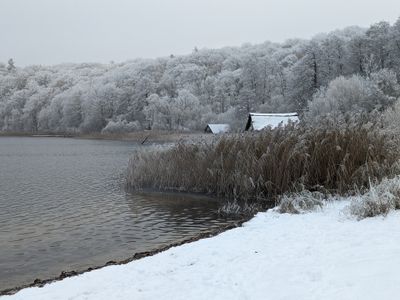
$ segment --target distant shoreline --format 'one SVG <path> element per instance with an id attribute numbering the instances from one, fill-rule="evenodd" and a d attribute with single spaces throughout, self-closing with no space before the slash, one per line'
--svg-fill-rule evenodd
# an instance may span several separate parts
<path id="1" fill-rule="evenodd" d="M 206 138 L 213 135 L 200 132 L 181 132 L 171 131 L 146 130 L 142 131 L 138 131 L 129 133 L 84 133 L 80 134 L 62 133 L 45 133 L 47 132 L 39 133 L 9 132 L 0 132 L 0 137 L 47 137 L 68 138 L 87 139 L 110 140 L 130 141 L 144 144 L 150 142 L 177 142 L 183 140 L 188 140 L 202 138 Z"/>

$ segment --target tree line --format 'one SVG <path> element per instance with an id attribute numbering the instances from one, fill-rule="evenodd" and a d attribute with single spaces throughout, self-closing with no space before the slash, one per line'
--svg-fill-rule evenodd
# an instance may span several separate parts
<path id="1" fill-rule="evenodd" d="M 292 39 L 282 43 L 267 42 L 256 45 L 246 44 L 239 47 L 228 47 L 220 49 L 194 49 L 191 54 L 153 59 L 138 59 L 121 63 L 99 64 L 91 63 L 20 67 L 11 59 L 6 63 L 0 63 L 0 130 L 11 132 L 123 132 L 147 129 L 180 130 L 202 130 L 207 123 L 229 123 L 234 128 L 243 128 L 247 112 L 287 112 L 296 111 L 312 119 L 319 115 L 338 115 L 354 111 L 359 112 L 382 111 L 394 104 L 400 95 L 400 19 L 392 25 L 387 22 L 380 22 L 372 25 L 367 29 L 352 27 L 317 36 L 310 40 Z"/>

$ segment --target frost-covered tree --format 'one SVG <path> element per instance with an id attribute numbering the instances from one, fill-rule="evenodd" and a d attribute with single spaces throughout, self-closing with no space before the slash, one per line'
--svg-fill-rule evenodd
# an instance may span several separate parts
<path id="1" fill-rule="evenodd" d="M 380 22 L 371 26 L 366 33 L 367 39 L 368 54 L 372 62 L 372 66 L 371 69 L 374 70 L 383 69 L 390 66 L 390 42 L 391 34 L 390 24 L 386 22 Z"/>
<path id="2" fill-rule="evenodd" d="M 307 45 L 302 56 L 296 64 L 292 67 L 289 80 L 290 80 L 291 102 L 293 106 L 293 109 L 301 110 L 305 107 L 307 102 L 318 89 L 321 85 L 321 58 L 322 52 L 317 42 L 312 42 L 311 44 Z"/>
<path id="3" fill-rule="evenodd" d="M 204 128 L 207 122 L 223 122 L 239 128 L 249 111 L 282 112 L 292 111 L 305 112 L 309 109 L 317 114 L 338 113 L 349 110 L 368 112 L 385 109 L 399 97 L 400 63 L 400 19 L 394 25 L 384 22 L 377 23 L 366 29 L 351 27 L 324 35 L 319 35 L 311 40 L 292 39 L 280 44 L 267 42 L 256 45 L 246 44 L 240 47 L 228 47 L 220 49 L 198 49 L 189 55 L 173 56 L 156 59 L 139 59 L 122 63 L 99 64 L 91 63 L 42 66 L 17 67 L 11 59 L 8 63 L 0 63 L 0 131 L 51 132 L 110 132 L 149 129 L 182 130 L 198 130 Z"/>
<path id="4" fill-rule="evenodd" d="M 331 115 L 335 116 L 342 115 L 349 112 L 371 112 L 375 109 L 379 109 L 381 110 L 389 106 L 393 99 L 384 94 L 374 82 L 358 75 L 355 75 L 349 78 L 339 77 L 332 81 L 326 89 L 323 89 L 318 92 L 308 106 L 308 115 L 310 119 L 321 115 Z"/>
<path id="5" fill-rule="evenodd" d="M 11 57 L 8 61 L 7 70 L 10 72 L 15 70 L 16 69 L 14 61 Z"/>

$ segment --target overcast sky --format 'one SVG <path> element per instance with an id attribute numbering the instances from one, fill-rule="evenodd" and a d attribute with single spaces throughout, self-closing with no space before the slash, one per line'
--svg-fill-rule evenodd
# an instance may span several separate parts
<path id="1" fill-rule="evenodd" d="M 384 19 L 392 23 L 400 16 L 400 0 L 231 0 L 0 0 L 0 61 L 5 62 L 12 57 L 18 66 L 34 64 L 54 64 L 66 62 L 118 62 L 139 57 L 154 57 L 190 53 L 195 46 L 199 48 L 218 48 L 224 46 L 239 46 L 245 42 L 256 43 L 268 40 L 278 42 L 294 37 L 309 38 L 320 32 L 326 32 L 352 25 L 366 26 Z"/>

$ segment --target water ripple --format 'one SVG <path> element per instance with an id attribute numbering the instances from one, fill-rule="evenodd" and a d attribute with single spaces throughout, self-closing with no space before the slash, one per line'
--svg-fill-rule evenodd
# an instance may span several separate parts
<path id="1" fill-rule="evenodd" d="M 31 282 L 36 278 L 47 278 L 58 275 L 62 270 L 83 269 L 97 265 L 101 265 L 110 260 L 126 258 L 137 252 L 147 251 L 208 229 L 216 228 L 229 221 L 220 218 L 214 213 L 218 205 L 216 201 L 201 197 L 195 197 L 160 194 L 127 194 L 121 189 L 124 170 L 130 155 L 137 146 L 128 142 L 67 139 L 63 138 L 21 138 L 1 137 L 0 142 L 0 290 Z"/>

